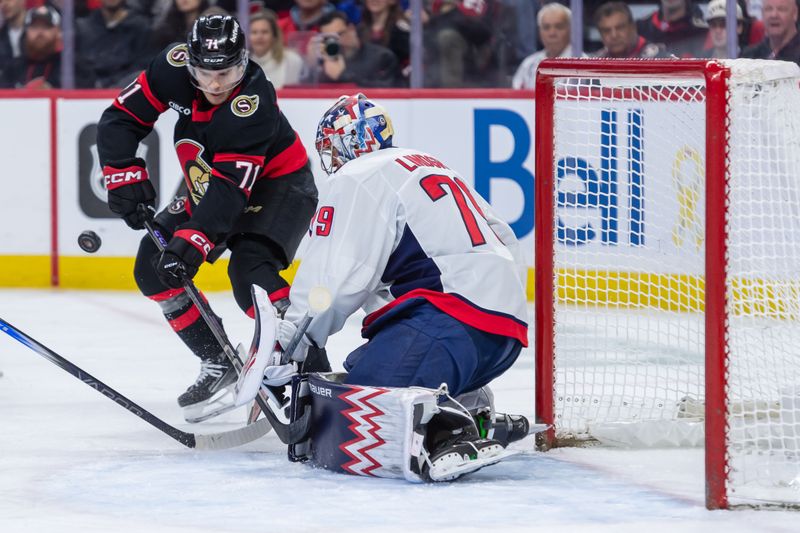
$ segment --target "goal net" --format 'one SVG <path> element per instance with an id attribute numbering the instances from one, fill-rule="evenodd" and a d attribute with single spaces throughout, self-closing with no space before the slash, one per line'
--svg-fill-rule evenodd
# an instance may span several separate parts
<path id="1" fill-rule="evenodd" d="M 536 90 L 536 291 L 537 421 L 553 425 L 540 441 L 542 448 L 590 442 L 626 446 L 706 446 L 707 506 L 715 508 L 743 505 L 800 505 L 800 70 L 794 63 L 748 60 L 548 60 L 540 66 Z"/>

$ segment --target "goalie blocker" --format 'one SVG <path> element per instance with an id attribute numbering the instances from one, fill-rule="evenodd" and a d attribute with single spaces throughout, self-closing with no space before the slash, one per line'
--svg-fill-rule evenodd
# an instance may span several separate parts
<path id="1" fill-rule="evenodd" d="M 349 385 L 341 382 L 346 373 L 311 374 L 294 377 L 292 406 L 300 412 L 305 405 L 311 404 L 312 421 L 309 439 L 289 448 L 289 458 L 296 461 L 310 460 L 328 470 L 355 475 L 405 479 L 411 482 L 434 481 L 449 481 L 499 461 L 520 452 L 506 449 L 508 444 L 529 434 L 530 426 L 526 417 L 510 415 L 494 415 L 492 406 L 477 411 L 477 419 L 451 402 L 440 401 L 448 394 L 445 386 L 437 390 L 417 387 L 401 388 Z"/>

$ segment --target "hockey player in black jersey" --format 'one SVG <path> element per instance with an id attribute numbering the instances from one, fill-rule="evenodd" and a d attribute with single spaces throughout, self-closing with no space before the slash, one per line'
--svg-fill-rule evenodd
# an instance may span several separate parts
<path id="1" fill-rule="evenodd" d="M 244 33 L 234 17 L 217 15 L 198 18 L 184 43 L 169 45 L 104 111 L 98 127 L 97 143 L 107 188 L 109 208 L 134 229 L 143 229 L 145 220 L 139 204 L 154 207 L 157 199 L 143 160 L 135 156 L 139 142 L 151 131 L 160 114 L 171 108 L 179 114 L 174 133 L 175 148 L 185 178 L 174 201 L 153 220 L 169 242 L 162 254 L 147 235 L 140 243 L 134 270 L 136 283 L 144 295 L 158 303 L 171 327 L 201 361 L 199 378 L 178 399 L 188 421 L 200 421 L 233 407 L 223 394 L 231 390 L 237 375 L 206 324 L 182 287 L 182 276 L 193 277 L 203 262 L 215 260 L 227 248 L 231 253 L 228 271 L 236 301 L 243 311 L 252 316 L 250 288 L 254 283 L 264 288 L 280 313 L 288 306 L 289 286 L 278 273 L 289 265 L 316 208 L 317 191 L 302 142 L 276 104 L 276 92 L 257 64 L 249 63 Z M 330 368 L 321 353 L 320 370 Z"/>

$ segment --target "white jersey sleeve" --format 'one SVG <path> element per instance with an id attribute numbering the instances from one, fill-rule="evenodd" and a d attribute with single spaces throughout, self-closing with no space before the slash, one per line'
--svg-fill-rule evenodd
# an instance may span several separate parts
<path id="1" fill-rule="evenodd" d="M 309 245 L 303 257 L 290 293 L 292 304 L 286 315 L 287 319 L 297 322 L 307 310 L 308 291 L 315 286 L 323 286 L 331 292 L 332 304 L 328 310 L 316 316 L 307 332 L 308 336 L 323 347 L 329 335 L 340 330 L 348 317 L 361 307 L 378 289 L 382 266 L 386 264 L 393 247 L 396 227 L 394 219 L 396 198 L 389 190 L 374 185 L 374 180 L 359 180 L 347 175 L 336 176 L 328 193 L 318 204 L 318 209 L 309 229 Z"/>

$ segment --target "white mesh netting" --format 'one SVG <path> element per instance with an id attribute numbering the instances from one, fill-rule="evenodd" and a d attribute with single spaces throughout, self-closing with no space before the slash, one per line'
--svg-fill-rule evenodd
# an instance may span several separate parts
<path id="1" fill-rule="evenodd" d="M 572 71 L 555 83 L 554 125 L 556 195 L 554 199 L 555 295 L 555 412 L 558 439 L 594 439 L 631 445 L 702 445 L 705 342 L 704 310 L 705 264 L 705 79 L 642 77 L 579 77 Z M 729 97 L 727 312 L 729 497 L 732 504 L 762 501 L 800 503 L 800 255 L 800 69 L 793 64 L 736 59 L 725 64 L 731 69 Z"/>

